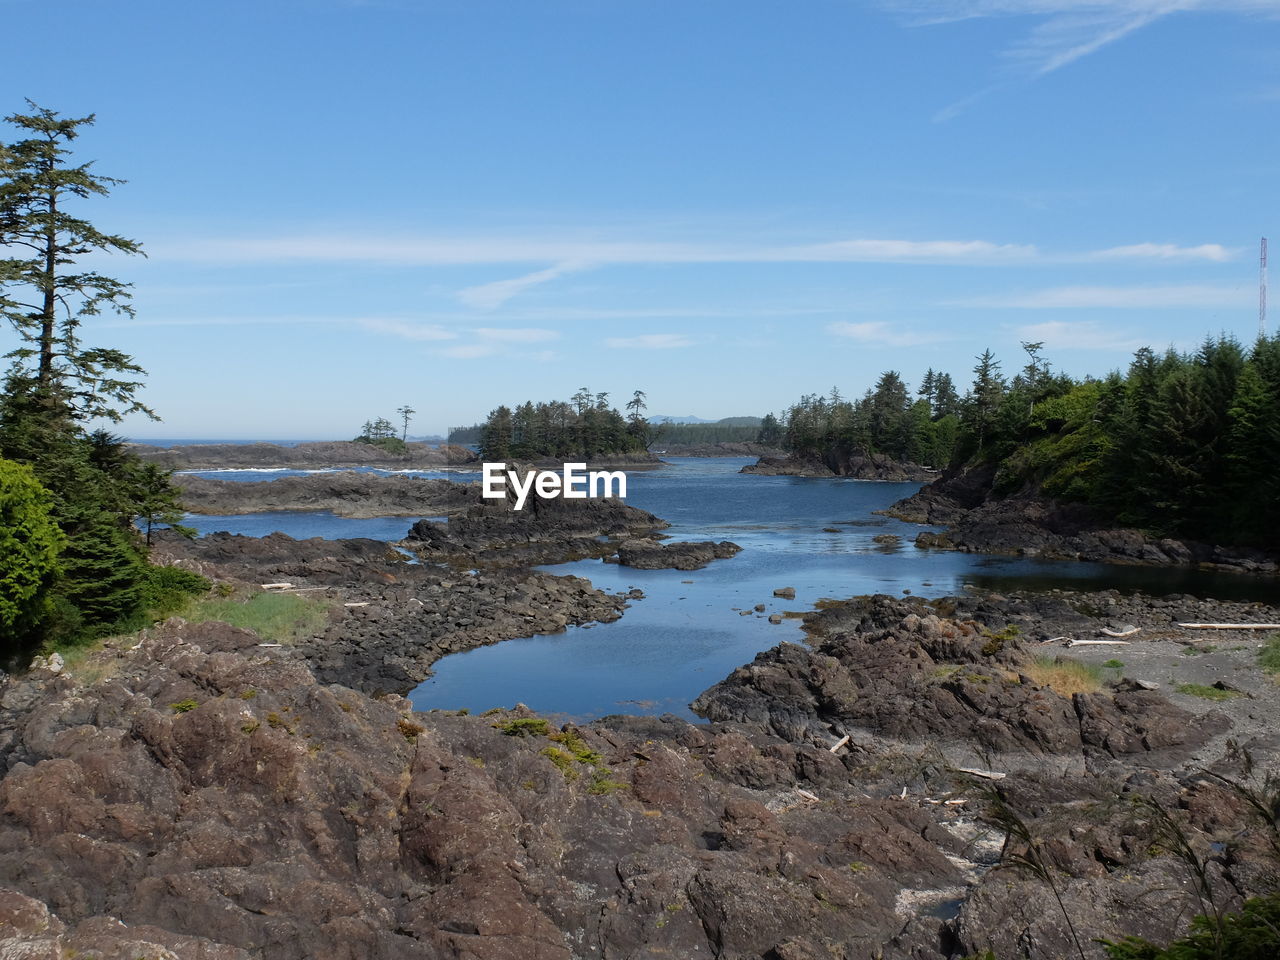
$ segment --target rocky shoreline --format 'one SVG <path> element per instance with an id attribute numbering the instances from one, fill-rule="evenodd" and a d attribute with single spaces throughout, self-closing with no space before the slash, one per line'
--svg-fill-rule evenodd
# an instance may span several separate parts
<path id="1" fill-rule="evenodd" d="M 372 444 L 347 441 L 324 441 L 285 445 L 270 443 L 232 444 L 196 444 L 165 447 L 142 444 L 129 444 L 128 449 L 145 461 L 152 462 L 167 469 L 184 470 L 249 469 L 277 468 L 312 469 L 370 466 L 386 469 L 425 469 L 468 466 L 480 463 L 478 455 L 466 447 L 449 444 L 438 446 L 414 442 L 406 444 L 405 453 L 396 453 Z"/>
<path id="2" fill-rule="evenodd" d="M 1134 529 L 1108 527 L 1100 523 L 1088 508 L 1079 504 L 1066 504 L 1033 495 L 996 499 L 991 492 L 996 468 L 985 466 L 951 472 L 882 512 L 908 522 L 945 526 L 945 532 L 924 531 L 915 538 L 918 547 L 959 550 L 965 552 L 1013 554 L 1048 558 L 1155 565 L 1183 566 L 1266 574 L 1280 573 L 1280 556 L 1253 549 L 1206 544 L 1188 540 L 1153 537 Z"/>
<path id="3" fill-rule="evenodd" d="M 902 482 L 926 482 L 937 477 L 937 471 L 917 464 L 901 463 L 881 454 L 873 453 L 856 453 L 833 463 L 822 459 L 801 457 L 791 454 L 782 457 L 764 456 L 755 464 L 743 467 L 740 472 L 744 474 L 817 478 L 842 478 Z"/>
<path id="4" fill-rule="evenodd" d="M 562 726 L 509 703 L 479 716 L 414 710 L 404 697 L 446 653 L 619 616 L 641 592 L 610 596 L 584 580 L 529 569 L 586 549 L 643 567 L 731 561 L 737 545 L 660 542 L 661 519 L 616 501 L 536 501 L 518 515 L 499 503 L 472 504 L 445 524 L 422 520 L 400 547 L 376 541 L 160 535 L 154 558 L 214 577 L 235 597 L 270 589 L 312 596 L 328 613 L 312 635 L 282 646 L 225 624 L 169 621 L 66 665 L 57 657 L 0 680 L 0 951 L 12 956 L 197 957 L 213 960 L 721 958 L 728 960 L 949 960 L 984 953 L 1035 960 L 1104 956 L 1094 938 L 1139 935 L 1163 942 L 1202 909 L 1188 869 L 1223 911 L 1277 887 L 1277 828 L 1251 805 L 1280 758 L 1280 686 L 1258 666 L 1259 631 L 1192 631 L 1181 622 L 1276 622 L 1280 612 L 1260 604 L 1063 591 L 934 599 L 858 597 L 799 612 L 809 642 L 769 648 L 700 695 L 693 706 L 709 723 L 627 715 Z M 1196 862 L 1170 854 L 1175 828 Z"/>
<path id="5" fill-rule="evenodd" d="M 1239 791 L 1253 784 L 1240 762 L 1246 748 L 1259 771 L 1276 762 L 1275 684 L 1262 678 L 1227 704 L 1142 688 L 1124 671 L 1092 692 L 1066 695 L 1030 677 L 1040 634 L 1065 629 L 1085 637 L 1120 618 L 1142 622 L 1153 646 L 1181 647 L 1162 633 L 1176 618 L 1260 616 L 1264 609 L 1180 598 L 1152 601 L 1110 593 L 943 599 L 858 598 L 805 615 L 811 645 L 784 644 L 764 653 L 698 698 L 712 724 L 627 716 L 558 727 L 518 706 L 481 716 L 414 713 L 405 699 L 328 681 L 333 642 L 355 625 L 295 647 L 263 646 L 256 635 L 224 625 L 168 622 L 125 644 L 110 645 L 71 670 L 51 662 L 0 682 L 0 805 L 0 944 L 15 955 L 196 956 L 218 960 L 332 958 L 684 957 L 939 960 L 982 952 L 1049 960 L 1075 954 L 1068 926 L 1038 876 L 1000 863 L 1034 837 L 1088 958 L 1102 956 L 1092 937 L 1138 934 L 1163 942 L 1198 906 L 1183 862 L 1166 852 L 1167 819 L 1205 856 L 1205 871 L 1223 910 L 1273 886 L 1272 835 Z M 394 568 L 385 544 L 274 540 L 255 556 L 235 538 L 219 537 L 195 564 L 343 579 L 338 598 L 401 589 L 453 606 L 475 592 L 497 599 L 484 575 L 446 584 L 420 564 L 395 568 L 396 583 L 373 588 Z M 492 630 L 506 603 L 490 601 L 471 626 Z M 389 653 L 383 629 L 364 634 L 369 649 Z"/>
<path id="6" fill-rule="evenodd" d="M 281 511 L 328 511 L 342 517 L 367 518 L 390 516 L 420 517 L 454 515 L 481 501 L 479 485 L 399 475 L 384 475 L 352 471 L 338 471 L 255 481 L 235 481 L 189 475 L 174 477 L 186 510 L 196 514 L 221 515 Z"/>

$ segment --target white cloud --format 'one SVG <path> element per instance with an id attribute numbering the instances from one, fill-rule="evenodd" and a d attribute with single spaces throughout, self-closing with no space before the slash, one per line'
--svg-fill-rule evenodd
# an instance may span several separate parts
<path id="1" fill-rule="evenodd" d="M 483 340 L 511 343 L 529 343 L 542 342 L 560 338 L 560 333 L 553 330 L 537 328 L 478 328 L 473 332 Z"/>
<path id="2" fill-rule="evenodd" d="M 1018 339 L 1030 342 L 1041 342 L 1050 349 L 1109 350 L 1135 351 L 1147 342 L 1123 331 L 1092 321 L 1074 322 L 1051 321 L 1017 328 Z"/>
<path id="3" fill-rule="evenodd" d="M 381 318 L 360 318 L 356 322 L 365 329 L 410 340 L 423 341 L 436 341 L 456 339 L 459 335 L 436 324 L 427 324 Z"/>
<path id="4" fill-rule="evenodd" d="M 1213 262 L 1227 262 L 1235 256 L 1234 252 L 1218 244 L 1203 244 L 1191 247 L 1184 247 L 1173 244 L 1141 243 L 1131 245 L 1119 246 L 1093 252 L 1086 257 L 1099 260 L 1116 259 L 1124 260 L 1130 259 L 1177 260 L 1205 260 Z"/>
<path id="5" fill-rule="evenodd" d="M 535 286 L 551 281 L 567 274 L 585 269 L 589 265 L 580 261 L 568 260 L 551 267 L 514 278 L 465 288 L 456 294 L 458 300 L 470 307 L 489 310 L 495 309 L 513 297 Z"/>
<path id="6" fill-rule="evenodd" d="M 688 347 L 694 345 L 694 341 L 688 337 L 680 334 L 644 334 L 631 337 L 608 338 L 604 341 L 606 346 L 616 349 L 667 349 Z"/>
<path id="7" fill-rule="evenodd" d="M 1201 285 L 1180 285 L 1176 286 L 1144 286 L 1122 287 L 1092 286 L 1067 286 L 1020 293 L 994 295 L 947 302 L 948 306 L 1030 309 L 1085 308 L 1120 309 L 1189 308 L 1236 308 L 1248 305 L 1257 292 L 1240 287 Z"/>
<path id="8" fill-rule="evenodd" d="M 454 359 L 477 359 L 493 355 L 499 351 L 499 347 L 493 344 L 478 343 L 480 344 L 461 344 L 440 349 L 434 352 L 438 355 Z"/>
<path id="9" fill-rule="evenodd" d="M 930 25 L 973 19 L 1004 17 L 1034 17 L 1039 19 L 1030 31 L 1003 52 L 1012 79 L 1031 79 L 1044 76 L 1089 56 L 1170 15 L 1189 12 L 1276 16 L 1280 11 L 1276 0 L 879 0 L 882 7 L 907 15 L 916 25 Z M 949 120 L 981 98 L 1011 81 L 993 84 L 953 103 L 934 116 L 935 121 Z"/>
<path id="10" fill-rule="evenodd" d="M 358 237 L 283 237 L 159 244 L 152 257 L 205 262 L 370 262 L 393 266 L 453 266 L 487 264 L 552 262 L 553 266 L 510 279 L 466 288 L 455 295 L 472 308 L 493 309 L 534 286 L 592 266 L 616 264 L 789 263 L 869 263 L 1014 265 L 1027 263 L 1068 262 L 1097 258 L 1225 260 L 1232 254 L 1217 244 L 1182 247 L 1173 244 L 1141 243 L 1092 251 L 1045 253 L 1033 244 L 1000 243 L 984 240 L 921 240 L 858 238 L 796 244 L 687 243 L 671 241 L 590 240 L 556 237 L 549 232 L 536 238 L 500 236 Z"/>
<path id="11" fill-rule="evenodd" d="M 826 330 L 832 335 L 862 343 L 891 346 L 914 346 L 938 341 L 942 339 L 939 335 L 907 331 L 883 321 L 871 321 L 869 322 L 836 322 L 827 325 Z"/>

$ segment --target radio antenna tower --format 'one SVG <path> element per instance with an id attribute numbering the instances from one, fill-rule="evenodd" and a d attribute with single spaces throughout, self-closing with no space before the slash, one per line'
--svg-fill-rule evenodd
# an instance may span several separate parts
<path id="1" fill-rule="evenodd" d="M 1262 237 L 1260 248 L 1260 280 L 1259 303 L 1259 338 L 1265 338 L 1266 334 L 1267 294 L 1267 238 Z"/>

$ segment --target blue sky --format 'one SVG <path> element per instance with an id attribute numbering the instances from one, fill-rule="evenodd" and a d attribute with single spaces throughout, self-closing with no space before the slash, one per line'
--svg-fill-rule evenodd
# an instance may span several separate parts
<path id="1" fill-rule="evenodd" d="M 885 368 L 916 382 L 929 365 L 967 382 L 975 354 L 988 346 L 1016 370 L 1020 340 L 1041 340 L 1053 365 L 1083 375 L 1123 366 L 1137 345 L 1192 347 L 1206 332 L 1257 332 L 1257 238 L 1279 230 L 1276 192 L 1280 91 L 1280 0 L 407 0 L 184 3 L 0 0 L 8 42 L 0 112 L 21 111 L 24 96 L 69 115 L 97 113 L 97 125 L 78 140 L 78 156 L 130 182 L 79 210 L 101 227 L 141 240 L 149 258 L 113 258 L 98 266 L 135 284 L 136 320 L 98 318 L 84 339 L 130 351 L 151 374 L 145 397 L 165 422 L 126 422 L 123 432 L 138 437 L 344 437 L 406 402 L 418 410 L 415 433 L 474 421 L 498 403 L 567 397 L 583 383 L 620 400 L 644 388 L 653 412 L 717 417 L 779 410 L 807 391 L 858 394 Z"/>

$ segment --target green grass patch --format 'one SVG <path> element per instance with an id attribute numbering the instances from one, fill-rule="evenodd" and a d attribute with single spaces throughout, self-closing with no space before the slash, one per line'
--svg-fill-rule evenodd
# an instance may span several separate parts
<path id="1" fill-rule="evenodd" d="M 1113 658 L 1104 662 L 1102 666 L 1106 668 L 1117 669 L 1121 669 L 1124 667 L 1124 663 L 1117 659 Z"/>
<path id="2" fill-rule="evenodd" d="M 541 755 L 547 757 L 561 772 L 567 780 L 576 780 L 579 775 L 574 766 L 574 759 L 573 755 L 557 747 L 547 747 L 540 751 Z"/>
<path id="3" fill-rule="evenodd" d="M 188 698 L 184 700 L 176 702 L 170 704 L 170 707 L 177 713 L 185 713 L 194 710 L 199 705 L 196 700 Z"/>
<path id="4" fill-rule="evenodd" d="M 1223 701 L 1232 699 L 1240 695 L 1237 691 L 1225 690 L 1213 686 L 1191 683 L 1184 683 L 1176 686 L 1177 691 L 1184 694 L 1214 701 Z"/>
<path id="5" fill-rule="evenodd" d="M 1280 632 L 1270 634 L 1258 651 L 1258 663 L 1262 670 L 1274 678 L 1280 679 Z"/>
<path id="6" fill-rule="evenodd" d="M 493 726 L 507 736 L 525 737 L 532 736 L 547 736 L 549 732 L 549 722 L 544 718 L 517 718 Z"/>
<path id="7" fill-rule="evenodd" d="M 562 745 L 578 762 L 597 767 L 603 759 L 602 754 L 589 748 L 585 741 L 575 733 L 570 730 L 550 735 L 549 739 Z"/>
<path id="8" fill-rule="evenodd" d="M 229 599 L 209 598 L 193 600 L 177 613 L 186 620 L 197 623 L 219 621 L 253 631 L 265 641 L 285 643 L 311 637 L 320 631 L 327 621 L 328 605 L 326 601 L 297 594 L 279 594 L 255 593 L 245 602 Z"/>
<path id="9" fill-rule="evenodd" d="M 1070 697 L 1076 693 L 1091 693 L 1099 690 L 1103 682 L 1103 666 L 1064 658 L 1036 657 L 1032 663 L 1024 668 L 1023 672 L 1039 685 L 1049 687 L 1062 696 Z"/>
<path id="10" fill-rule="evenodd" d="M 983 630 L 981 635 L 985 640 L 980 652 L 985 656 L 993 656 L 1001 652 L 1021 634 L 1020 628 L 1015 624 L 1010 624 L 998 631 Z"/>
<path id="11" fill-rule="evenodd" d="M 611 770 L 603 769 L 598 769 L 594 773 L 591 781 L 587 788 L 588 793 L 594 795 L 607 795 L 624 789 L 628 789 L 629 785 L 623 782 L 610 779 Z"/>

